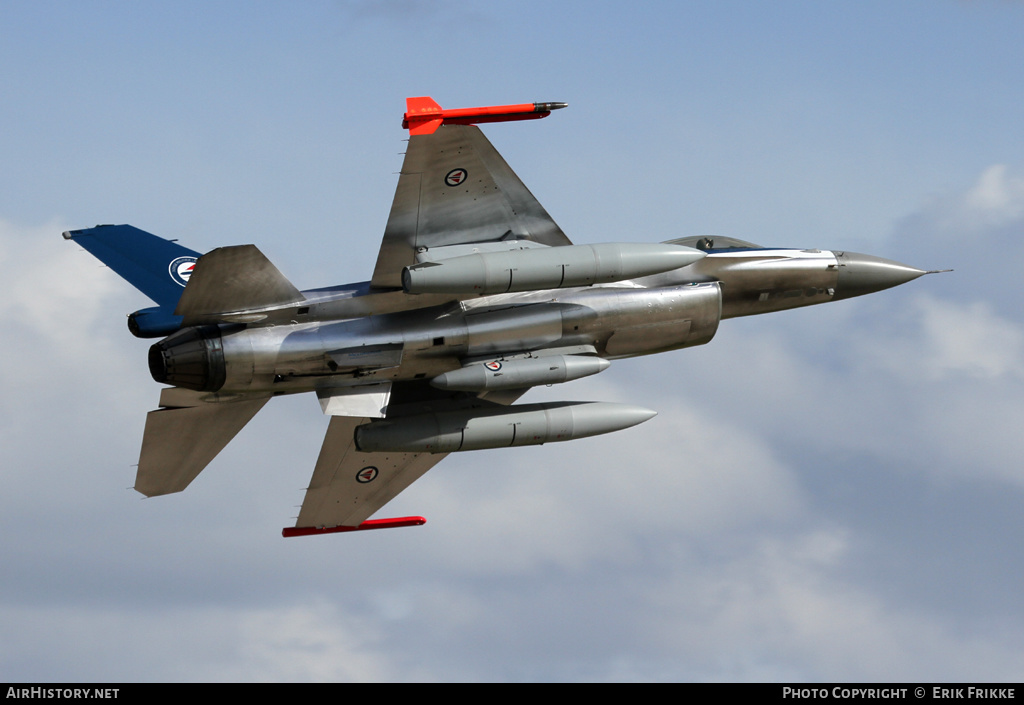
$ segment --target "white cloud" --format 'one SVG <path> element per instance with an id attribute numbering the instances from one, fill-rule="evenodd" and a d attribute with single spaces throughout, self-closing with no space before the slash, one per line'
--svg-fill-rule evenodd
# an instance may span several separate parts
<path id="1" fill-rule="evenodd" d="M 79 395 L 87 390 L 98 399 L 120 394 L 122 390 L 114 381 L 137 372 L 145 374 L 144 343 L 127 336 L 125 314 L 148 301 L 78 245 L 61 239 L 62 226 L 54 220 L 40 226 L 17 226 L 0 219 L 0 263 L 7 273 L 7 285 L 0 301 L 0 322 L 5 332 L 5 343 L 0 354 L 0 381 L 9 396 L 22 399 L 34 396 L 44 399 L 67 395 L 71 384 Z M 17 410 L 10 409 L 9 421 L 31 410 L 28 404 Z"/>
<path id="2" fill-rule="evenodd" d="M 953 263 L 958 269 L 964 260 L 973 261 L 973 249 L 983 243 L 990 245 L 997 241 L 1002 241 L 1001 245 L 1015 248 L 1021 244 L 1020 230 L 1010 236 L 1014 242 L 1007 242 L 1007 228 L 1015 229 L 1024 216 L 1024 177 L 1015 175 L 1006 164 L 995 164 L 986 168 L 968 189 L 934 195 L 915 213 L 902 220 L 899 227 L 901 239 L 909 238 L 916 242 L 933 245 L 943 242 L 957 246 L 949 253 L 959 255 Z M 988 267 L 999 263 L 987 255 L 984 259 Z"/>
<path id="3" fill-rule="evenodd" d="M 960 212 L 963 220 L 981 227 L 996 227 L 1024 216 L 1024 178 L 1008 175 L 1007 165 L 997 164 L 986 169 L 972 188 L 966 192 L 960 205 Z"/>
<path id="4" fill-rule="evenodd" d="M 264 608 L 230 607 L 159 608 L 142 610 L 122 607 L 66 606 L 0 608 L 0 623 L 5 634 L 18 634 L 18 639 L 6 639 L 0 649 L 0 671 L 9 679 L 36 681 L 221 681 L 225 682 L 332 681 L 358 682 L 392 680 L 399 676 L 390 657 L 381 648 L 381 637 L 371 620 L 341 612 L 336 606 L 320 601 Z M 94 648 L 116 634 L 116 643 Z"/>
<path id="5" fill-rule="evenodd" d="M 897 373 L 906 378 L 937 382 L 959 379 L 994 380 L 1000 378 L 1019 381 L 1024 380 L 1024 326 L 996 313 L 987 301 L 958 301 L 922 295 L 910 300 L 908 308 L 899 314 L 901 329 L 888 339 L 862 341 L 860 348 L 869 355 L 873 366 Z"/>
<path id="6" fill-rule="evenodd" d="M 81 347 L 88 339 L 87 334 L 102 311 L 108 296 L 127 287 L 120 279 L 76 244 L 61 239 L 61 231 L 68 229 L 55 221 L 39 226 L 17 226 L 0 219 L 0 262 L 6 273 L 5 293 L 0 300 L 0 316 L 7 325 L 23 326 L 44 337 L 49 344 Z"/>
<path id="7" fill-rule="evenodd" d="M 746 550 L 714 564 L 687 563 L 667 580 L 650 586 L 649 597 L 659 606 L 647 616 L 659 615 L 656 622 L 648 626 L 657 636 L 656 649 L 663 649 L 691 668 L 692 677 L 711 680 L 753 677 L 772 679 L 854 681 L 959 680 L 1013 680 L 1023 674 L 1024 650 L 1013 633 L 992 633 L 982 624 L 972 633 L 959 633 L 932 615 L 904 605 L 886 603 L 859 583 L 846 564 L 851 539 L 847 531 L 821 527 L 796 536 L 769 536 L 753 542 Z"/>
<path id="8" fill-rule="evenodd" d="M 458 557 L 443 549 L 437 556 L 438 562 L 472 574 L 529 573 L 550 565 L 581 572 L 616 555 L 629 562 L 635 543 L 652 534 L 688 537 L 741 533 L 757 526 L 787 521 L 801 510 L 803 497 L 792 471 L 776 458 L 770 445 L 741 427 L 725 422 L 700 408 L 662 397 L 657 405 L 660 415 L 639 427 L 593 439 L 528 448 L 456 454 L 405 493 L 404 501 L 428 508 L 432 525 L 443 524 L 449 532 L 464 534 L 468 527 L 481 527 L 464 538 Z M 618 398 L 623 392 L 601 383 L 595 398 Z M 550 392 L 577 399 L 572 391 L 554 389 Z"/>

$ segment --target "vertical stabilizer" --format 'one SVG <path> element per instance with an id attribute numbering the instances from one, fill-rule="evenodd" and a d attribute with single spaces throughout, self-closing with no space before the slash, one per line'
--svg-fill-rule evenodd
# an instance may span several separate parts
<path id="1" fill-rule="evenodd" d="M 91 228 L 63 232 L 63 237 L 76 242 L 161 307 L 173 310 L 178 302 L 191 274 L 192 268 L 201 254 L 171 241 L 156 236 L 129 225 L 99 225 Z"/>

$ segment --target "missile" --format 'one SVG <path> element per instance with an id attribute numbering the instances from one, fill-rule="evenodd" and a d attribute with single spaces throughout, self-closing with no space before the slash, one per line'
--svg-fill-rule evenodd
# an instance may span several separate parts
<path id="1" fill-rule="evenodd" d="M 617 431 L 642 423 L 657 414 L 652 410 L 630 405 L 602 402 L 560 402 L 429 413 L 371 422 L 357 427 L 354 436 L 357 449 L 363 452 L 417 452 L 439 453 L 534 445 L 565 441 Z"/>
<path id="2" fill-rule="evenodd" d="M 407 293 L 490 294 L 585 286 L 597 283 L 607 283 L 656 274 L 684 267 L 706 256 L 706 252 L 680 245 L 658 244 L 605 243 L 606 244 L 544 247 L 463 255 L 436 261 L 428 261 L 405 267 L 402 273 L 403 288 Z"/>
<path id="3" fill-rule="evenodd" d="M 474 363 L 438 376 L 430 381 L 431 386 L 447 390 L 480 392 L 504 389 L 511 389 L 562 383 L 598 373 L 610 366 L 610 361 L 598 357 L 578 355 L 550 355 L 545 357 L 508 359 Z"/>
<path id="4" fill-rule="evenodd" d="M 428 97 L 407 98 L 407 110 L 403 117 L 402 128 L 410 130 L 410 135 L 431 134 L 443 124 L 459 124 L 464 125 L 494 122 L 544 118 L 549 115 L 551 111 L 568 107 L 566 102 L 548 102 L 455 109 L 444 109 L 432 99 Z"/>

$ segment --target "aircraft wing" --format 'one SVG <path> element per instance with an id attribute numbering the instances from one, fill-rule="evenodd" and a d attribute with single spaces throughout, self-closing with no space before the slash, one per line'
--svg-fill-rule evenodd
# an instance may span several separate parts
<path id="1" fill-rule="evenodd" d="M 573 244 L 478 128 L 464 122 L 515 119 L 523 117 L 463 117 L 452 120 L 445 117 L 450 113 L 468 113 L 475 109 L 444 111 L 429 98 L 409 98 L 407 115 L 411 135 L 371 284 L 376 289 L 400 289 L 402 268 L 417 263 L 416 255 L 432 248 L 513 240 L 524 240 L 548 246 Z M 527 117 L 544 117 L 555 104 L 528 104 L 502 108 L 530 107 Z M 412 117 L 417 109 L 438 117 L 434 120 Z"/>
<path id="2" fill-rule="evenodd" d="M 424 523 L 418 516 L 397 520 L 379 520 L 379 525 L 367 519 L 448 455 L 445 453 L 361 452 L 355 446 L 354 433 L 357 426 L 369 422 L 370 418 L 332 416 L 322 447 L 295 526 L 284 530 L 284 537 L 336 531 L 353 530 L 363 524 L 362 528 L 376 528 Z M 470 406 L 507 405 L 519 398 L 527 389 L 511 390 L 479 396 L 436 389 L 421 382 L 396 383 L 388 416 L 393 417 L 430 410 L 448 410 Z"/>
<path id="3" fill-rule="evenodd" d="M 317 528 L 343 526 L 358 526 L 441 460 L 447 454 L 411 453 L 362 453 L 355 448 L 354 437 L 355 428 L 371 419 L 363 418 L 332 416 L 331 421 L 296 523 L 296 528 Z"/>

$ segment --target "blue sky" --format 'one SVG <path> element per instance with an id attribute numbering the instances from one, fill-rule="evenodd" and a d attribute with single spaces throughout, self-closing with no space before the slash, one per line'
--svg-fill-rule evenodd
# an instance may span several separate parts
<path id="1" fill-rule="evenodd" d="M 3 2 L 0 11 L 0 256 L 13 283 L 0 298 L 3 327 L 0 502 L 0 679 L 27 681 L 182 680 L 1022 680 L 1024 659 L 1020 506 L 1024 491 L 1024 316 L 1019 308 L 1024 202 L 1023 4 L 1015 2 L 428 3 L 400 2 L 119 3 Z M 301 289 L 366 279 L 372 270 L 401 162 L 404 98 L 424 94 L 452 107 L 560 99 L 571 106 L 543 121 L 487 126 L 492 141 L 574 242 L 657 241 L 694 234 L 731 235 L 763 244 L 870 252 L 927 269 L 956 268 L 871 297 L 724 324 L 709 346 L 617 363 L 597 377 L 531 393 L 527 400 L 617 400 L 659 410 L 658 418 L 629 431 L 566 444 L 454 455 L 397 499 L 387 513 L 427 515 L 425 528 L 284 541 L 328 424 L 312 397 L 274 400 L 184 494 L 142 501 L 131 489 L 144 419 L 159 395 L 145 365 L 147 344 L 128 335 L 123 315 L 147 304 L 143 297 L 58 235 L 64 229 L 125 222 L 202 250 L 253 242 Z"/>

